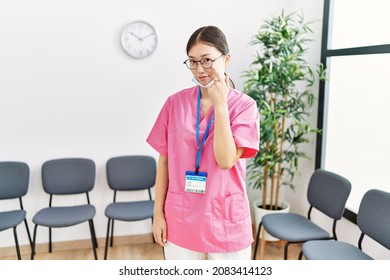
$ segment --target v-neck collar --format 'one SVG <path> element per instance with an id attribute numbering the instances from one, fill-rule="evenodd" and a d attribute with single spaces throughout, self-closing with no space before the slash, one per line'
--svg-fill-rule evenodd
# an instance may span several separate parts
<path id="1" fill-rule="evenodd" d="M 205 129 L 205 128 L 207 125 L 207 123 L 210 118 L 213 113 L 214 115 L 214 107 L 212 104 L 209 110 L 206 114 L 206 115 L 201 114 L 200 119 L 200 127 Z M 193 111 L 194 120 L 196 120 L 197 103 L 198 89 L 199 91 L 198 86 L 195 86 L 194 89 L 192 101 L 194 110 Z M 228 100 L 227 98 L 228 105 L 233 96 L 232 91 L 229 87 Z M 201 110 L 202 112 L 202 108 L 201 106 Z"/>

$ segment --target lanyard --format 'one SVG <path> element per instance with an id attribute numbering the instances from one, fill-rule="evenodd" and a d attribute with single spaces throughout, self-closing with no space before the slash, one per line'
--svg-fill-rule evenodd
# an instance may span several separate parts
<path id="1" fill-rule="evenodd" d="M 200 142 L 199 130 L 200 122 L 201 101 L 200 99 L 201 97 L 201 90 L 199 86 L 198 95 L 197 109 L 196 126 L 196 145 L 197 150 L 195 168 L 195 173 L 198 174 L 199 168 L 200 159 L 202 151 L 205 141 L 208 136 L 209 131 L 212 123 L 214 115 L 212 115 L 209 121 L 201 143 Z"/>

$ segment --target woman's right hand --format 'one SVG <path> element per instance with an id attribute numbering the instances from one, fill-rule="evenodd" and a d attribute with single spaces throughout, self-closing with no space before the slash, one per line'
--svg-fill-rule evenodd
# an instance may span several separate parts
<path id="1" fill-rule="evenodd" d="M 167 230 L 166 221 L 163 213 L 159 213 L 161 214 L 155 214 L 153 220 L 153 233 L 156 244 L 157 243 L 164 247 L 166 246 L 167 238 Z"/>

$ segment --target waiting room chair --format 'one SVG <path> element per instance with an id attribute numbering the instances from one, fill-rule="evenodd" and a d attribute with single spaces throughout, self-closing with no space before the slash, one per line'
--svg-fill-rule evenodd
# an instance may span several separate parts
<path id="1" fill-rule="evenodd" d="M 107 162 L 106 167 L 108 187 L 114 191 L 113 198 L 113 202 L 108 205 L 105 210 L 105 214 L 108 219 L 104 258 L 107 259 L 108 245 L 111 230 L 110 248 L 113 246 L 114 230 L 114 222 L 115 220 L 127 222 L 142 221 L 140 220 L 151 219 L 153 222 L 153 216 L 154 200 L 152 200 L 151 189 L 154 186 L 156 177 L 156 162 L 153 157 L 140 155 L 130 155 L 126 156 L 121 156 L 110 158 Z M 149 199 L 135 200 L 131 201 L 125 200 L 118 200 L 118 193 L 122 192 L 141 191 L 146 191 L 147 189 Z"/>
<path id="2" fill-rule="evenodd" d="M 79 158 L 62 158 L 46 161 L 42 166 L 42 185 L 44 190 L 49 196 L 49 206 L 38 211 L 33 218 L 33 223 L 35 224 L 31 259 L 34 259 L 37 230 L 38 226 L 49 227 L 49 252 L 52 252 L 52 228 L 61 228 L 68 227 L 80 224 L 88 221 L 91 235 L 92 245 L 95 260 L 97 256 L 96 250 L 97 246 L 97 242 L 93 220 L 96 213 L 96 209 L 90 202 L 89 193 L 94 187 L 96 170 L 95 163 L 91 159 Z M 55 207 L 53 201 L 55 197 L 64 196 L 67 195 L 86 195 L 86 204 L 64 205 L 58 205 L 62 203 L 56 203 Z"/>
<path id="3" fill-rule="evenodd" d="M 371 189 L 365 193 L 360 204 L 357 216 L 357 224 L 361 232 L 357 247 L 351 244 L 342 241 L 328 240 L 309 241 L 303 244 L 299 259 L 302 259 L 303 254 L 307 260 L 372 260 L 373 258 L 362 251 L 362 245 L 363 239 L 366 235 L 370 237 L 386 248 L 390 250 L 390 193 L 381 190 Z"/>
<path id="4" fill-rule="evenodd" d="M 28 165 L 23 162 L 12 162 L 9 161 L 5 162 L 0 162 L 0 200 L 9 200 L 18 199 L 19 201 L 18 209 L 5 211 L 0 211 L 0 232 L 12 228 L 14 236 L 16 250 L 18 259 L 21 260 L 21 256 L 17 233 L 17 226 L 24 221 L 24 222 L 31 247 L 32 245 L 32 241 L 26 217 L 26 211 L 24 210 L 22 198 L 27 194 L 29 183 L 30 170 Z"/>
<path id="5" fill-rule="evenodd" d="M 345 178 L 337 174 L 321 169 L 315 170 L 310 179 L 307 192 L 307 199 L 310 206 L 308 212 L 307 217 L 293 213 L 283 213 L 267 214 L 263 216 L 258 228 L 256 240 L 253 257 L 255 260 L 258 246 L 260 233 L 263 227 L 269 234 L 278 239 L 286 241 L 284 248 L 284 259 L 287 260 L 289 245 L 295 243 L 302 243 L 309 240 L 330 239 L 337 239 L 336 230 L 337 221 L 341 219 L 345 209 L 345 205 L 351 190 L 351 183 Z M 313 208 L 318 210 L 333 220 L 332 235 L 327 231 L 316 224 L 311 218 L 311 213 Z"/>

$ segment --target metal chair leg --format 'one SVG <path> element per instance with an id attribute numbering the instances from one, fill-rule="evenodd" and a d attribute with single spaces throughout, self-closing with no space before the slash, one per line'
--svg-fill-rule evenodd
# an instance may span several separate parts
<path id="1" fill-rule="evenodd" d="M 96 233 L 93 220 L 91 220 L 91 222 L 93 233 L 93 240 L 95 248 L 98 248 L 98 244 L 97 240 Z"/>
<path id="2" fill-rule="evenodd" d="M 30 244 L 31 248 L 32 246 L 32 239 L 29 228 L 28 224 L 26 219 L 24 219 L 24 221 L 25 225 L 29 240 Z"/>
<path id="3" fill-rule="evenodd" d="M 14 235 L 15 245 L 17 254 L 18 260 L 21 260 L 21 256 L 19 244 L 17 234 L 16 227 L 17 226 L 13 227 L 13 231 Z"/>
<path id="4" fill-rule="evenodd" d="M 290 242 L 286 242 L 284 249 L 284 260 L 287 260 L 288 254 L 288 248 L 291 243 Z"/>
<path id="5" fill-rule="evenodd" d="M 89 224 L 91 235 L 92 246 L 95 260 L 96 260 L 98 259 L 96 249 L 97 240 L 96 242 L 95 238 L 95 233 L 93 224 L 92 220 L 88 220 Z"/>
<path id="6" fill-rule="evenodd" d="M 114 246 L 113 245 L 114 233 L 114 219 L 111 219 L 111 232 L 110 247 Z"/>
<path id="7" fill-rule="evenodd" d="M 51 254 L 52 250 L 52 229 L 53 228 L 49 227 L 49 251 Z"/>
<path id="8" fill-rule="evenodd" d="M 303 255 L 303 251 L 301 250 L 298 257 L 298 260 L 302 260 Z"/>
<path id="9" fill-rule="evenodd" d="M 257 230 L 257 235 L 254 249 L 254 253 L 252 259 L 255 260 L 256 258 L 257 251 L 259 240 L 261 230 L 262 222 L 260 222 Z"/>
<path id="10" fill-rule="evenodd" d="M 36 237 L 37 233 L 37 229 L 38 225 L 36 224 L 34 227 L 34 231 L 32 245 L 31 256 L 31 260 L 34 260 L 35 250 Z"/>
<path id="11" fill-rule="evenodd" d="M 106 238 L 105 245 L 104 260 L 108 259 L 107 258 L 108 248 L 109 235 L 110 231 L 110 227 L 111 219 L 108 219 L 107 228 Z"/>

